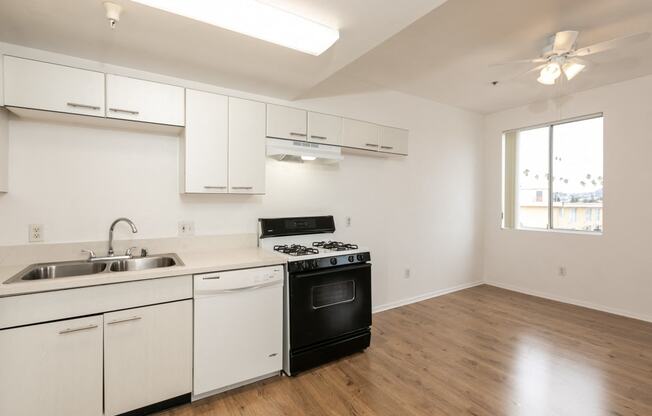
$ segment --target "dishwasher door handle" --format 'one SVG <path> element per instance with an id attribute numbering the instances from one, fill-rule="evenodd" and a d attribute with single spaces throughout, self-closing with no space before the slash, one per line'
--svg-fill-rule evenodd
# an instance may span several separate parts
<path id="1" fill-rule="evenodd" d="M 195 291 L 195 294 L 202 295 L 222 294 L 237 293 L 251 291 L 268 287 L 277 286 L 282 286 L 282 280 L 276 280 L 276 281 L 250 286 L 237 288 L 225 289 L 199 289 Z"/>

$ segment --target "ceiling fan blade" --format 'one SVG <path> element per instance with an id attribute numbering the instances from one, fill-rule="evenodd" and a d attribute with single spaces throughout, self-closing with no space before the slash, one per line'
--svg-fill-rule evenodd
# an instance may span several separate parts
<path id="1" fill-rule="evenodd" d="M 563 54 L 571 51 L 574 46 L 579 33 L 578 31 L 560 31 L 555 34 L 553 46 L 553 52 L 556 54 Z"/>
<path id="2" fill-rule="evenodd" d="M 512 61 L 491 64 L 490 67 L 514 65 L 537 63 L 542 63 L 547 62 L 547 58 L 536 58 L 532 59 L 528 59 Z"/>
<path id="3" fill-rule="evenodd" d="M 581 57 L 603 52 L 612 49 L 626 46 L 646 40 L 650 37 L 649 31 L 636 34 L 614 39 L 578 49 L 571 54 L 571 56 Z"/>
<path id="4" fill-rule="evenodd" d="M 498 81 L 500 84 L 511 81 L 524 76 L 530 73 L 538 71 L 545 67 L 548 64 L 546 63 L 539 65 L 524 72 L 520 72 L 520 73 L 509 78 Z"/>

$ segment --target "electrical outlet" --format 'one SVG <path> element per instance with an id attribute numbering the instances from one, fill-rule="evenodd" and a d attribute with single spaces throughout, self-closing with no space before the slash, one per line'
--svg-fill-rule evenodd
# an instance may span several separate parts
<path id="1" fill-rule="evenodd" d="M 566 277 L 567 275 L 567 270 L 565 266 L 559 266 L 558 271 L 558 276 L 561 277 Z"/>
<path id="2" fill-rule="evenodd" d="M 194 235 L 194 228 L 195 230 L 194 223 L 191 221 L 180 221 L 178 224 L 178 235 L 181 236 L 189 236 Z"/>
<path id="3" fill-rule="evenodd" d="M 349 216 L 347 216 L 345 222 L 346 220 L 346 227 L 350 227 L 351 225 L 351 217 Z"/>
<path id="4" fill-rule="evenodd" d="M 43 240 L 43 234 L 44 228 L 42 224 L 30 224 L 29 227 L 29 242 L 42 242 Z"/>
<path id="5" fill-rule="evenodd" d="M 404 271 L 404 277 L 405 279 L 409 279 L 411 275 L 411 272 L 409 268 L 406 268 Z"/>

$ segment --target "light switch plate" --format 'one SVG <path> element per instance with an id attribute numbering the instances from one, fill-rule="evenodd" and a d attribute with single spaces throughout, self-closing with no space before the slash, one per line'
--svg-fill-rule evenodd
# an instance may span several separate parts
<path id="1" fill-rule="evenodd" d="M 190 221 L 180 221 L 178 224 L 178 235 L 181 236 L 189 236 L 194 235 L 194 222 Z"/>

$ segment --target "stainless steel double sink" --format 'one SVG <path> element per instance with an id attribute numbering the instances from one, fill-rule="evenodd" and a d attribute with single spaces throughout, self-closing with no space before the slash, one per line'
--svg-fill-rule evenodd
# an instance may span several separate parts
<path id="1" fill-rule="evenodd" d="M 184 265 L 180 258 L 174 253 L 142 257 L 135 257 L 126 259 L 85 261 L 69 261 L 33 264 L 29 266 L 14 276 L 4 282 L 4 284 L 53 279 L 95 274 L 145 270 L 169 267 L 180 265 Z"/>

